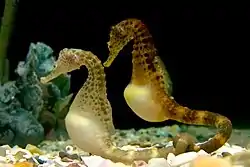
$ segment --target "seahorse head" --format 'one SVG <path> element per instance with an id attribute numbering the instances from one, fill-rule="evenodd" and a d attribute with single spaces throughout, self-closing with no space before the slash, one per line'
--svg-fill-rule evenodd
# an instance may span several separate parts
<path id="1" fill-rule="evenodd" d="M 77 54 L 79 51 L 79 49 L 70 49 L 65 48 L 59 52 L 59 56 L 55 64 L 53 69 L 50 73 L 50 74 L 45 77 L 41 77 L 41 79 L 40 79 L 42 83 L 46 83 L 62 74 L 73 71 L 74 70 L 79 69 L 81 65 L 80 62 L 81 57 L 80 55 L 82 54 Z"/>
<path id="2" fill-rule="evenodd" d="M 105 63 L 104 64 L 105 67 L 109 67 L 112 63 L 119 53 L 128 42 L 134 38 L 134 33 L 131 28 L 128 24 L 123 24 L 126 22 L 120 22 L 120 23 L 116 25 L 111 27 L 111 31 L 110 33 L 109 40 L 107 43 L 109 51 L 109 56 Z"/>

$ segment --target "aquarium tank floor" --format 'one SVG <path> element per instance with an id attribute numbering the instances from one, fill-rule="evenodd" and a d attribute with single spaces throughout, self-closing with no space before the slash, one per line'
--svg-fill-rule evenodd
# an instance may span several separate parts
<path id="1" fill-rule="evenodd" d="M 0 147 L 0 164 L 8 165 L 12 167 L 25 167 L 36 166 L 45 167 L 54 166 L 77 167 L 83 166 L 86 167 L 108 167 L 115 166 L 119 167 L 124 166 L 128 166 L 121 163 L 113 163 L 112 161 L 104 159 L 98 156 L 92 155 L 77 148 L 65 135 L 64 137 L 62 132 L 60 139 L 54 137 L 59 136 L 52 132 L 48 137 L 37 146 L 31 145 L 28 144 L 24 149 L 16 146 L 12 147 L 12 148 L 6 145 Z M 199 167 L 194 165 L 195 162 L 201 167 L 212 163 L 216 163 L 218 167 L 222 164 L 226 167 L 240 167 L 234 164 L 243 163 L 242 167 L 246 167 L 246 159 L 249 159 L 250 155 L 248 149 L 250 149 L 250 129 L 234 129 L 231 138 L 224 146 L 213 153 L 209 154 L 203 151 L 199 151 L 198 153 L 192 152 L 184 153 L 177 156 L 170 154 L 166 159 L 158 158 L 151 159 L 148 163 L 142 162 L 134 162 L 133 166 L 137 167 L 142 166 L 152 167 L 156 166 L 161 167 Z M 173 125 L 163 127 L 142 129 L 136 130 L 132 129 L 124 130 L 117 130 L 113 138 L 116 144 L 125 149 L 131 149 L 140 145 L 140 147 L 150 147 L 153 145 L 164 145 L 168 144 L 172 137 L 178 133 L 183 132 L 187 132 L 196 137 L 200 142 L 210 137 L 215 133 L 215 129 L 204 127 L 180 125 Z M 197 159 L 206 156 L 209 159 L 199 160 Z M 11 165 L 14 161 L 15 165 Z"/>

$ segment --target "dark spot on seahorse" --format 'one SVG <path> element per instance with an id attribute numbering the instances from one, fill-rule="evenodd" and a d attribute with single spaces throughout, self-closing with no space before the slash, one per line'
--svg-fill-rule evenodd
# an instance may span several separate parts
<path id="1" fill-rule="evenodd" d="M 133 47 L 133 49 L 137 51 L 139 49 L 138 44 L 134 44 Z"/>
<path id="2" fill-rule="evenodd" d="M 111 119 L 107 118 L 102 119 L 106 122 L 111 121 L 109 120 Z"/>
<path id="3" fill-rule="evenodd" d="M 218 115 L 214 113 L 206 112 L 206 114 L 204 114 L 203 118 L 204 124 L 209 125 L 214 125 L 217 119 Z"/>
<path id="4" fill-rule="evenodd" d="M 127 26 L 131 24 L 129 21 L 126 21 L 122 22 L 121 28 L 122 27 L 123 27 Z"/>
<path id="5" fill-rule="evenodd" d="M 171 117 L 175 117 L 177 115 L 177 111 L 170 109 L 167 107 L 165 108 L 168 108 L 168 112 L 170 116 Z M 168 104 L 164 104 L 167 106 L 168 106 Z"/>
<path id="6" fill-rule="evenodd" d="M 221 123 L 220 124 L 218 128 L 219 128 L 219 133 L 221 133 L 224 138 L 225 138 L 231 135 L 232 127 L 232 125 L 230 121 L 226 119 Z"/>
<path id="7" fill-rule="evenodd" d="M 99 88 L 103 89 L 101 88 L 105 87 L 105 83 L 104 82 L 100 82 L 99 84 Z"/>
<path id="8" fill-rule="evenodd" d="M 145 31 L 145 27 L 140 25 L 140 27 L 138 27 L 138 32 L 142 32 Z"/>
<path id="9" fill-rule="evenodd" d="M 158 74 L 156 77 L 156 80 L 160 80 L 160 76 Z"/>
<path id="10" fill-rule="evenodd" d="M 140 56 L 141 55 L 137 54 L 136 53 L 135 58 L 139 58 Z"/>
<path id="11" fill-rule="evenodd" d="M 139 28 L 139 24 L 135 24 L 134 27 L 135 29 Z"/>
<path id="12" fill-rule="evenodd" d="M 142 37 L 141 42 L 147 45 L 152 45 L 150 44 L 154 41 L 152 41 L 152 37 L 150 36 L 148 36 L 143 38 Z"/>
<path id="13" fill-rule="evenodd" d="M 197 112 L 196 111 L 185 108 L 183 108 L 183 111 L 184 113 L 182 118 L 184 122 L 190 123 L 196 120 L 197 120 Z"/>
<path id="14" fill-rule="evenodd" d="M 143 56 L 147 58 L 151 56 L 147 53 L 144 53 Z"/>
<path id="15" fill-rule="evenodd" d="M 148 64 L 148 70 L 152 71 L 153 73 L 157 71 L 156 70 L 155 66 L 151 63 L 152 64 Z"/>
<path id="16" fill-rule="evenodd" d="M 139 62 L 138 65 L 141 66 L 143 65 L 143 62 Z"/>
<path id="17" fill-rule="evenodd" d="M 145 52 L 144 57 L 146 57 L 146 63 L 149 64 L 153 64 L 153 62 L 154 56 L 147 53 L 146 54 Z"/>
<path id="18" fill-rule="evenodd" d="M 109 114 L 108 113 L 106 109 L 104 108 L 102 108 L 104 116 L 105 115 Z M 105 106 L 104 105 L 104 107 L 105 107 Z"/>

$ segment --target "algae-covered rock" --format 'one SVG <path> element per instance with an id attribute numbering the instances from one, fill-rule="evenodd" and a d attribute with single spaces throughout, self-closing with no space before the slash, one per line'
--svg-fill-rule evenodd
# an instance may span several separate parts
<path id="1" fill-rule="evenodd" d="M 45 135 L 44 128 L 52 129 L 58 126 L 58 119 L 63 119 L 67 113 L 72 95 L 70 93 L 70 75 L 62 75 L 54 80 L 49 84 L 44 85 L 40 83 L 40 77 L 47 75 L 54 67 L 55 60 L 52 49 L 44 43 L 38 42 L 37 44 L 31 43 L 26 59 L 23 61 L 19 62 L 16 72 L 18 75 L 16 81 L 10 81 L 0 86 L 0 144 L 4 144 L 24 146 L 27 144 L 31 144 L 35 145 L 44 139 Z M 52 114 L 43 114 L 47 112 Z"/>
<path id="2" fill-rule="evenodd" d="M 16 71 L 19 75 L 21 79 L 21 83 L 19 87 L 22 92 L 20 98 L 28 110 L 32 110 L 36 118 L 46 127 L 46 132 L 53 128 L 57 128 L 58 119 L 62 119 L 66 116 L 72 95 L 70 92 L 70 75 L 65 74 L 58 77 L 53 80 L 48 84 L 40 84 L 40 77 L 46 76 L 54 67 L 55 63 L 55 59 L 52 48 L 41 42 L 35 43 L 37 44 L 31 43 L 25 62 L 20 62 Z"/>
<path id="3" fill-rule="evenodd" d="M 15 138 L 12 142 L 13 145 L 17 145 L 24 146 L 29 143 L 30 144 L 37 144 L 41 142 L 44 138 L 44 130 L 42 126 L 35 117 L 26 110 L 20 108 L 16 110 L 16 112 L 11 115 L 11 120 L 10 127 L 14 132 L 15 130 Z"/>
<path id="4" fill-rule="evenodd" d="M 10 82 L 8 82 L 3 85 L 0 87 L 0 91 L 2 92 L 0 95 L 0 144 L 5 144 L 25 146 L 28 143 L 26 142 L 36 144 L 40 142 L 43 138 L 44 134 L 43 128 L 39 122 L 37 120 L 30 112 L 30 111 L 23 109 L 21 103 L 16 97 L 19 92 L 20 94 L 20 92 L 16 86 L 14 81 Z"/>

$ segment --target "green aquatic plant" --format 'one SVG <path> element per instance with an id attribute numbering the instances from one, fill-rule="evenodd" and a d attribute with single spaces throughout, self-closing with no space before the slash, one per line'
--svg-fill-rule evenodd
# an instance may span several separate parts
<path id="1" fill-rule="evenodd" d="M 5 0 L 5 4 L 3 16 L 1 21 L 0 36 L 0 83 L 2 84 L 8 81 L 9 75 L 9 62 L 7 58 L 7 51 L 9 43 L 9 42 L 12 32 L 15 19 L 15 14 L 17 7 L 18 0 Z"/>

